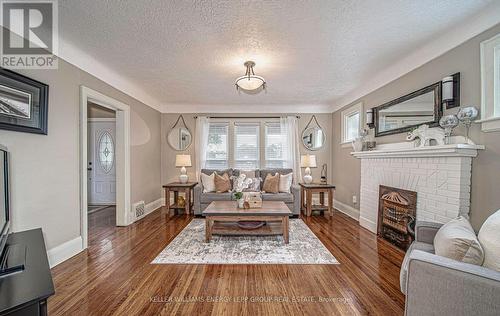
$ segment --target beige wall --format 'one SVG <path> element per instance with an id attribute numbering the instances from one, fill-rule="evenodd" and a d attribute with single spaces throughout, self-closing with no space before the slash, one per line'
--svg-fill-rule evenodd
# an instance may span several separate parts
<path id="1" fill-rule="evenodd" d="M 8 147 L 12 160 L 11 169 L 12 191 L 12 227 L 15 232 L 39 227 L 43 229 L 47 248 L 50 249 L 80 236 L 79 183 L 79 86 L 84 85 L 127 104 L 131 107 L 131 201 L 144 200 L 148 203 L 161 197 L 160 180 L 160 113 L 108 85 L 85 72 L 60 59 L 58 70 L 34 70 L 17 72 L 49 85 L 48 136 L 0 130 L 0 143 Z"/>
<path id="2" fill-rule="evenodd" d="M 500 33 L 500 24 L 479 35 L 441 56 L 398 79 L 352 103 L 363 102 L 365 109 L 374 107 L 438 81 L 446 76 L 457 72 L 461 72 L 461 104 L 480 106 L 480 53 L 479 46 L 480 42 Z M 486 150 L 479 153 L 478 157 L 473 159 L 471 203 L 471 221 L 476 231 L 488 216 L 500 208 L 500 178 L 498 174 L 500 170 L 500 132 L 484 133 L 480 131 L 480 124 L 475 124 L 471 130 L 471 138 L 478 144 L 486 145 Z M 334 129 L 333 150 L 333 172 L 337 189 L 337 199 L 341 202 L 359 209 L 359 204 L 355 205 L 352 202 L 352 194 L 359 197 L 360 177 L 360 161 L 350 156 L 351 148 L 343 148 L 339 145 L 340 141 L 340 111 L 336 111 L 332 117 Z M 405 134 L 399 134 L 376 138 L 377 143 L 387 143 L 399 141 L 404 141 Z M 464 127 L 456 128 L 455 133 L 464 135 Z M 458 108 L 445 110 L 445 114 L 456 113 Z"/>
<path id="3" fill-rule="evenodd" d="M 114 118 L 117 116 L 116 115 L 115 111 L 111 110 L 95 104 L 91 102 L 88 102 L 87 115 L 88 118 L 106 118 L 106 119 L 110 118 Z"/>
<path id="4" fill-rule="evenodd" d="M 195 154 L 194 143 L 185 151 L 175 151 L 167 142 L 167 137 L 168 132 L 173 126 L 179 115 L 180 114 L 162 114 L 162 130 L 161 134 L 162 152 L 162 180 L 164 183 L 173 181 L 177 181 L 179 173 L 178 169 L 174 167 L 175 163 L 175 155 L 181 153 L 191 154 L 193 167 L 187 168 L 190 179 L 195 179 Z M 324 147 L 317 151 L 307 151 L 303 145 L 299 146 L 301 154 L 311 153 L 317 156 L 317 160 L 318 168 L 312 168 L 312 174 L 315 180 L 320 181 L 321 166 L 326 163 L 329 169 L 329 180 L 331 172 L 331 139 L 332 135 L 331 114 L 315 114 L 319 123 L 326 132 L 326 141 Z M 183 116 L 194 138 L 195 128 L 195 120 L 193 114 L 183 114 Z M 313 114 L 307 114 L 301 113 L 299 121 L 299 134 L 304 129 Z M 244 114 L 240 115 L 230 114 L 218 114 L 215 116 L 236 116 L 240 117 L 257 116 L 267 116 L 264 114 Z M 272 116 L 279 116 L 285 114 L 272 114 Z M 211 116 L 209 114 L 198 114 L 203 115 Z"/>

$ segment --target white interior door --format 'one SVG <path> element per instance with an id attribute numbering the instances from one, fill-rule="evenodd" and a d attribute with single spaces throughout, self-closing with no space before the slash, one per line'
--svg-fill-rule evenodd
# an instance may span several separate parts
<path id="1" fill-rule="evenodd" d="M 88 173 L 88 204 L 101 205 L 116 204 L 116 165 L 115 148 L 116 144 L 115 121 L 90 121 L 88 124 L 88 163 L 87 167 Z"/>

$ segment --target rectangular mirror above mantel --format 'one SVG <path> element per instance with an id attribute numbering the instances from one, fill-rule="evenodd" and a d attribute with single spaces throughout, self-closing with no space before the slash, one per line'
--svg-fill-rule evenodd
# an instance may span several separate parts
<path id="1" fill-rule="evenodd" d="M 442 116 L 441 95 L 441 82 L 438 82 L 386 103 L 374 108 L 375 128 L 375 137 L 406 132 L 412 130 L 413 128 L 422 124 L 427 124 L 431 127 L 439 126 L 439 120 Z"/>
<path id="2" fill-rule="evenodd" d="M 375 137 L 407 132 L 423 124 L 427 124 L 430 128 L 439 126 L 439 121 L 443 113 L 444 108 L 449 109 L 460 105 L 460 73 L 457 73 L 447 77 L 440 81 L 385 103 L 374 108 L 369 111 L 372 118 L 369 127 L 375 127 Z"/>

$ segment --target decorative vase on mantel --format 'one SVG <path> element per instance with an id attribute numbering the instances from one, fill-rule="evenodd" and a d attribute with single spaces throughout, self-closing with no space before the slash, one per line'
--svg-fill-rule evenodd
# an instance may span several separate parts
<path id="1" fill-rule="evenodd" d="M 363 147 L 363 137 L 357 137 L 356 139 L 352 141 L 352 145 L 353 149 L 355 152 L 359 152 L 362 151 Z"/>
<path id="2" fill-rule="evenodd" d="M 367 129 L 363 129 L 359 131 L 359 136 L 355 138 L 352 142 L 353 151 L 358 152 L 365 150 L 366 148 L 363 147 L 365 138 L 369 133 Z"/>

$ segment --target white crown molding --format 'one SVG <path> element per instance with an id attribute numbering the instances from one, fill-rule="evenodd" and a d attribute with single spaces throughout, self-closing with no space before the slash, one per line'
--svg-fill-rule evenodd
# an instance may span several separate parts
<path id="1" fill-rule="evenodd" d="M 60 46 L 59 57 L 134 98 L 162 113 L 197 113 L 201 112 L 224 113 L 282 113 L 286 112 L 303 113 L 329 113 L 334 112 L 352 103 L 362 97 L 389 83 L 432 60 L 463 43 L 473 37 L 494 26 L 500 22 L 500 2 L 494 2 L 476 15 L 470 18 L 465 22 L 458 25 L 449 32 L 437 37 L 413 53 L 400 60 L 360 87 L 342 97 L 338 101 L 334 101 L 335 105 L 328 104 L 270 105 L 231 105 L 191 104 L 166 104 L 161 102 L 147 93 L 137 85 L 78 48 L 63 38 L 59 39 Z"/>
<path id="2" fill-rule="evenodd" d="M 159 101 L 148 94 L 126 78 L 118 74 L 107 66 L 70 43 L 61 37 L 59 40 L 60 46 L 59 53 L 59 57 L 71 64 L 88 73 L 141 102 L 162 113 L 260 113 L 258 112 L 268 113 L 331 113 L 330 104 L 304 104 L 286 105 L 278 104 L 274 105 L 266 104 L 245 105 L 209 104 L 176 104 L 172 103 L 163 104 Z"/>
<path id="3" fill-rule="evenodd" d="M 67 62 L 103 81 L 107 84 L 145 104 L 150 107 L 160 112 L 161 107 L 159 101 L 149 95 L 128 79 L 121 76 L 104 64 L 76 47 L 68 41 L 61 37 L 57 38 L 58 46 L 56 50 L 52 52 L 55 55 Z M 25 39 L 23 35 L 10 30 L 14 34 Z M 6 28 L 2 24 L 1 28 Z"/>
<path id="4" fill-rule="evenodd" d="M 459 24 L 450 31 L 442 34 L 426 44 L 416 51 L 400 60 L 367 82 L 363 85 L 335 101 L 335 105 L 330 108 L 333 113 L 352 103 L 364 96 L 378 89 L 395 80 L 430 61 L 442 55 L 477 35 L 487 30 L 496 25 L 500 22 L 500 1 L 496 1 L 487 7 L 478 14 Z"/>
<path id="5" fill-rule="evenodd" d="M 62 38 L 59 38 L 60 47 L 58 56 L 67 62 L 90 74 L 126 94 L 154 109 L 161 112 L 161 103 L 157 100 L 149 95 L 136 84 L 132 83 L 129 79 L 118 74 L 113 70 L 96 59 L 81 50 Z"/>
<path id="6" fill-rule="evenodd" d="M 165 113 L 238 113 L 242 114 L 255 113 L 331 113 L 330 105 L 326 104 L 295 104 L 291 105 L 273 104 L 256 104 L 248 105 L 242 104 L 234 105 L 212 104 L 164 104 L 160 112 Z"/>

